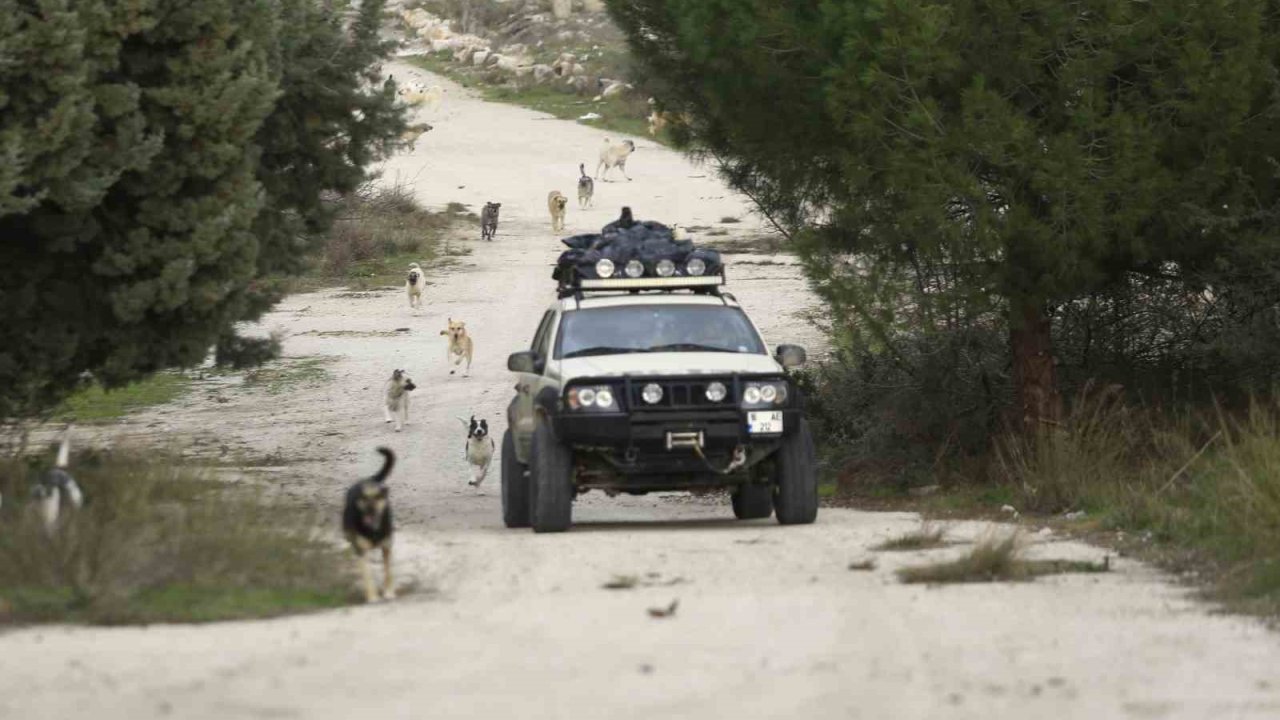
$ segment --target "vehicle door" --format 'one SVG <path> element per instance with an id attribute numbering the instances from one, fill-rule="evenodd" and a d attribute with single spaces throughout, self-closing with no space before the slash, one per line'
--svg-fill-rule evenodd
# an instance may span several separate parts
<path id="1" fill-rule="evenodd" d="M 528 451 L 534 427 L 533 402 L 541 375 L 537 373 L 523 373 L 516 373 L 515 423 L 512 429 L 517 444 L 518 454 L 527 462 Z M 555 310 L 549 310 L 544 314 L 528 350 L 541 354 L 545 365 L 547 355 L 542 355 L 546 340 L 556 316 Z"/>

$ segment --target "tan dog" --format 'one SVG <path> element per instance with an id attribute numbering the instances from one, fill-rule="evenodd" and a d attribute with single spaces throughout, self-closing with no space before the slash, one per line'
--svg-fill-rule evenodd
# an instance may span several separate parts
<path id="1" fill-rule="evenodd" d="M 455 322 L 449 317 L 448 322 L 448 329 L 441 331 L 441 335 L 448 336 L 448 342 L 446 358 L 447 362 L 451 360 L 456 365 L 460 365 L 465 358 L 466 366 L 465 374 L 469 374 L 473 353 L 473 341 L 467 333 L 463 320 Z M 449 374 L 453 374 L 457 371 L 451 370 Z"/>
<path id="2" fill-rule="evenodd" d="M 596 171 L 596 177 L 600 179 L 607 179 L 607 174 L 609 170 L 615 167 L 619 169 L 627 180 L 631 180 L 624 169 L 628 158 L 635 150 L 635 144 L 630 140 L 624 140 L 617 144 L 613 144 L 610 140 L 606 139 L 600 153 L 598 165 Z"/>
<path id="3" fill-rule="evenodd" d="M 568 198 L 558 190 L 554 190 L 549 193 L 547 200 L 548 207 L 551 217 L 553 231 L 563 231 L 565 222 L 566 209 Z"/>
<path id="4" fill-rule="evenodd" d="M 411 263 L 407 274 L 406 283 L 406 287 L 410 308 L 415 309 L 420 308 L 422 304 L 422 296 L 426 284 L 424 274 L 417 263 Z"/>

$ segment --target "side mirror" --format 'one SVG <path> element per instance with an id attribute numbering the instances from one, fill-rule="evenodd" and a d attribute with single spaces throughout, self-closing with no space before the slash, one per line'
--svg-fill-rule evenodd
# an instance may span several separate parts
<path id="1" fill-rule="evenodd" d="M 777 360 L 784 368 L 789 369 L 798 367 L 806 363 L 807 359 L 807 355 L 805 350 L 802 346 L 784 344 L 777 347 L 775 356 Z"/>
<path id="2" fill-rule="evenodd" d="M 533 351 L 522 351 L 511 354 L 508 359 L 508 369 L 513 372 L 520 373 L 528 373 L 535 374 L 541 371 L 542 363 L 542 359 L 539 354 Z"/>

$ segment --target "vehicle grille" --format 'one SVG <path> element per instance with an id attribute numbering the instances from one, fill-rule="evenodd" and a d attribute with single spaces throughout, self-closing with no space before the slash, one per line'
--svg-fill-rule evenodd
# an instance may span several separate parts
<path id="1" fill-rule="evenodd" d="M 711 377 L 692 380 L 670 380 L 666 379 L 646 380 L 639 378 L 632 379 L 629 384 L 628 395 L 629 407 L 639 410 L 683 410 L 705 408 L 720 408 L 735 407 L 737 390 L 733 377 L 721 378 Z M 712 402 L 705 397 L 706 387 L 714 382 L 722 382 L 728 390 L 725 399 L 720 402 Z M 663 387 L 663 396 L 661 401 L 655 404 L 646 403 L 642 396 L 643 388 L 652 382 Z"/>

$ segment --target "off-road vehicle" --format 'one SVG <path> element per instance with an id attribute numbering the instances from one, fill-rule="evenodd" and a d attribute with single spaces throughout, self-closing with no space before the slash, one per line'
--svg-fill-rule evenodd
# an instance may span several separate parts
<path id="1" fill-rule="evenodd" d="M 806 361 L 803 348 L 782 344 L 771 354 L 757 329 L 728 291 L 719 253 L 674 240 L 667 229 L 658 223 L 634 223 L 626 210 L 622 221 L 606 226 L 603 234 L 571 237 L 553 275 L 558 281 L 558 296 L 543 315 L 528 350 L 511 354 L 507 367 L 517 375 L 516 395 L 509 407 L 501 455 L 503 514 L 507 527 L 530 527 L 541 533 L 569 529 L 574 497 L 593 489 L 630 494 L 704 488 L 729 488 L 735 516 L 743 520 L 775 516 L 782 525 L 814 522 L 818 504 L 814 445 L 803 411 L 803 396 L 786 371 Z"/>

